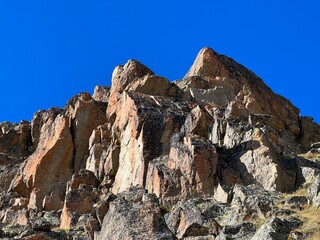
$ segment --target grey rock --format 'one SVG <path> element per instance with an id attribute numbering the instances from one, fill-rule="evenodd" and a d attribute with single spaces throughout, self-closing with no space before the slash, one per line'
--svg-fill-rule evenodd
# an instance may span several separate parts
<path id="1" fill-rule="evenodd" d="M 256 218 L 266 218 L 271 217 L 276 208 L 276 203 L 279 197 L 276 193 L 271 193 L 258 186 L 254 185 L 247 186 L 235 185 L 233 192 L 233 197 L 230 210 L 226 215 L 224 222 L 226 224 L 237 224 L 246 221 L 254 220 Z"/>
<path id="2" fill-rule="evenodd" d="M 320 206 L 320 175 L 317 175 L 313 182 L 308 189 L 308 195 L 312 200 L 313 205 L 317 207 L 318 209 Z"/>
<path id="3" fill-rule="evenodd" d="M 224 226 L 220 233 L 216 239 L 217 240 L 227 240 L 232 239 L 243 240 L 250 239 L 255 234 L 256 230 L 255 226 L 252 223 L 246 222 L 243 223 L 234 225 L 228 225 Z"/>
<path id="4" fill-rule="evenodd" d="M 253 240 L 262 240 L 260 239 L 269 240 L 287 240 L 289 235 L 292 230 L 300 226 L 301 224 L 302 223 L 296 220 L 289 221 L 284 219 L 283 221 L 282 219 L 275 217 L 273 217 L 260 227 L 255 234 L 252 239 Z"/>
<path id="5" fill-rule="evenodd" d="M 139 189 L 131 188 L 128 193 L 129 196 L 126 196 L 126 193 L 121 193 L 123 197 L 119 197 L 110 202 L 109 212 L 105 216 L 101 227 L 101 231 L 95 234 L 95 239 L 99 240 L 104 239 L 116 240 L 121 239 L 133 239 L 137 240 L 141 239 L 174 239 L 173 235 L 168 228 L 167 228 L 161 215 L 161 210 L 157 198 L 146 193 L 142 198 L 138 197 L 138 198 L 132 197 L 136 193 L 140 196 Z M 135 192 L 136 189 L 139 192 Z"/>
<path id="6" fill-rule="evenodd" d="M 299 206 L 308 205 L 310 204 L 310 200 L 307 197 L 303 196 L 292 196 L 288 197 L 285 201 L 285 205 L 290 205 Z"/>
<path id="7" fill-rule="evenodd" d="M 174 206 L 171 212 L 165 215 L 165 219 L 166 223 L 170 230 L 174 233 L 176 237 L 180 238 L 202 236 L 212 235 L 213 236 L 217 236 L 221 227 L 215 219 L 222 215 L 223 215 L 223 209 L 220 205 L 209 199 L 206 200 L 199 198 L 181 202 Z"/>

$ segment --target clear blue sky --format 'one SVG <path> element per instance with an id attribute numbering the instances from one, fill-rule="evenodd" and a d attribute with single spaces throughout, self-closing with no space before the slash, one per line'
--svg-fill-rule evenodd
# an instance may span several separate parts
<path id="1" fill-rule="evenodd" d="M 34 0 L 2 0 L 0 4 L 0 78 L 1 84 L 0 121 L 18 122 L 22 119 L 31 120 L 35 111 L 55 106 L 63 107 L 69 98 L 80 92 L 92 92 L 95 85 L 110 85 L 111 73 L 116 65 L 125 63 L 128 59 L 133 58 L 141 61 L 159 75 L 167 77 L 171 80 L 182 78 L 189 68 L 201 47 L 208 46 L 223 54 L 230 56 L 256 73 L 276 92 L 288 98 L 300 109 L 302 115 L 311 115 L 320 123 L 319 107 L 320 101 L 319 93 L 320 47 L 320 1 L 285 0 L 281 1 L 217 1 L 213 0 L 183 1 L 166 0 L 158 1 L 110 1 L 56 0 L 52 1 Z"/>

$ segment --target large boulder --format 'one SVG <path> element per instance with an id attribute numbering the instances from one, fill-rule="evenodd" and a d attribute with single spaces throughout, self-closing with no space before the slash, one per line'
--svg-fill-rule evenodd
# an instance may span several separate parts
<path id="1" fill-rule="evenodd" d="M 300 221 L 294 219 L 290 221 L 290 220 L 281 219 L 277 217 L 273 217 L 265 223 L 260 227 L 252 238 L 252 240 L 259 240 L 263 239 L 268 240 L 287 240 L 291 231 L 296 228 L 297 228 L 301 225 Z"/>
<path id="2" fill-rule="evenodd" d="M 97 201 L 99 193 L 96 188 L 98 186 L 98 182 L 94 174 L 87 170 L 82 170 L 74 174 L 71 179 L 68 183 L 68 186 L 65 199 L 61 217 L 61 223 L 60 228 L 65 229 L 69 229 L 76 226 L 79 219 L 82 215 L 91 213 L 94 209 L 94 205 Z"/>
<path id="3" fill-rule="evenodd" d="M 95 239 L 99 240 L 106 239 L 114 240 L 119 239 L 142 239 L 174 239 L 173 235 L 167 227 L 161 215 L 161 211 L 159 203 L 155 195 L 151 194 L 141 194 L 139 188 L 128 189 L 128 193 L 125 192 L 110 203 L 110 207 L 108 212 L 104 218 L 101 229 L 101 231 L 96 233 Z"/>
<path id="4" fill-rule="evenodd" d="M 276 193 L 271 193 L 256 185 L 245 186 L 239 185 L 235 185 L 232 192 L 232 200 L 230 204 L 230 208 L 224 219 L 224 224 L 228 225 L 232 225 L 239 224 L 243 222 L 250 222 L 254 221 L 258 219 L 266 219 L 272 216 L 276 209 L 277 209 L 276 204 L 279 200 L 279 195 Z"/>
<path id="5" fill-rule="evenodd" d="M 312 200 L 313 205 L 318 208 L 320 208 L 320 175 L 317 175 L 310 186 L 309 185 L 308 191 L 308 195 Z"/>
<path id="6" fill-rule="evenodd" d="M 171 231 L 176 237 L 180 239 L 188 237 L 207 236 L 216 237 L 219 233 L 221 227 L 215 219 L 224 214 L 223 208 L 219 205 L 210 200 L 198 199 L 194 199 L 185 202 L 181 202 L 175 205 L 171 211 L 165 215 L 165 220 L 167 225 Z"/>

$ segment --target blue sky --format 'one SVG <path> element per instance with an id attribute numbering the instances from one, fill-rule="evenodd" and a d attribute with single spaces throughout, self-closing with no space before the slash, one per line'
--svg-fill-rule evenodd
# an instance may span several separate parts
<path id="1" fill-rule="evenodd" d="M 48 1 L 2 0 L 0 4 L 0 76 L 1 85 L 0 121 L 18 122 L 22 119 L 31 120 L 35 111 L 55 106 L 63 107 L 69 98 L 80 92 L 92 92 L 95 85 L 110 85 L 111 75 L 115 66 L 121 64 L 132 58 L 139 60 L 152 69 L 156 74 L 167 77 L 171 80 L 182 78 L 191 65 L 198 51 L 205 46 L 211 47 L 220 53 L 230 56 L 256 73 L 276 92 L 288 98 L 301 110 L 301 114 L 313 116 L 316 121 L 320 123 L 319 107 L 320 99 L 319 94 L 320 44 L 320 1 L 274 1 L 217 1 L 213 0 L 183 1 L 166 0 L 158 1 L 104 1 L 62 0 Z"/>

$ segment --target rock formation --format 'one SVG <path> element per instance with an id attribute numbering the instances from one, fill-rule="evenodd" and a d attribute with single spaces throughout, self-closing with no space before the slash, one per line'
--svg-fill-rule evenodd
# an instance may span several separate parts
<path id="1" fill-rule="evenodd" d="M 319 208 L 320 163 L 316 160 L 319 156 L 320 126 L 309 117 L 300 117 L 299 110 L 283 97 L 276 94 L 255 74 L 233 60 L 204 47 L 183 79 L 173 82 L 157 75 L 137 60 L 129 60 L 125 65 L 116 67 L 112 75 L 112 87 L 96 86 L 93 95 L 82 93 L 70 99 L 63 109 L 57 108 L 36 112 L 31 122 L 23 121 L 18 124 L 4 122 L 0 124 L 0 238 L 33 239 L 239 239 L 286 239 L 290 236 L 319 236 L 316 229 L 301 231 L 309 223 L 303 218 L 292 218 L 309 210 Z M 297 190 L 306 194 L 298 195 Z"/>

